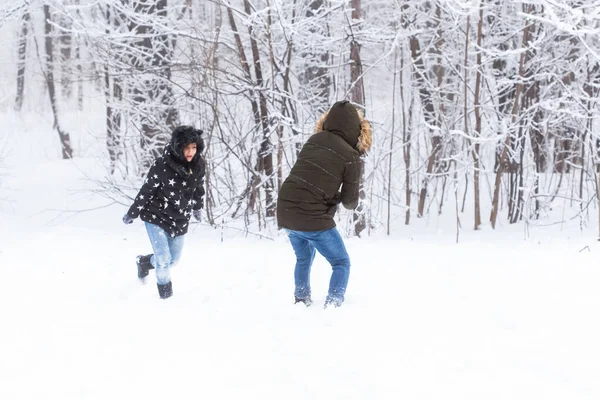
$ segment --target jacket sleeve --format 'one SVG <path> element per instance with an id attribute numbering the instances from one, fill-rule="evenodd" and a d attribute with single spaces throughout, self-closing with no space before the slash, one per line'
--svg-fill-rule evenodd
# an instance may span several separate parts
<path id="1" fill-rule="evenodd" d="M 346 163 L 345 167 L 341 192 L 341 201 L 344 207 L 351 210 L 357 207 L 359 200 L 360 181 L 362 173 L 362 159 L 357 155 L 350 162 Z"/>
<path id="2" fill-rule="evenodd" d="M 205 164 L 202 160 L 200 171 L 198 175 L 198 179 L 197 186 L 195 190 L 193 195 L 194 203 L 193 209 L 196 210 L 202 209 L 204 205 L 203 201 L 203 197 L 205 194 L 204 184 L 205 168 Z"/>
<path id="3" fill-rule="evenodd" d="M 150 201 L 154 196 L 161 184 L 160 175 L 160 169 L 156 160 L 149 170 L 146 178 L 127 214 L 133 218 L 137 218 L 142 210 Z"/>

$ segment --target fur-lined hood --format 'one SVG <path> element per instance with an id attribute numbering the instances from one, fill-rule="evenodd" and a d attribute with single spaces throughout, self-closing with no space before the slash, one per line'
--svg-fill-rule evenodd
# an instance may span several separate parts
<path id="1" fill-rule="evenodd" d="M 186 146 L 192 143 L 196 143 L 197 147 L 197 153 L 198 155 L 202 153 L 204 149 L 204 142 L 201 136 L 204 132 L 202 130 L 196 129 L 193 126 L 183 125 L 174 129 L 172 135 L 170 144 L 173 151 L 177 157 L 184 161 L 185 159 L 183 152 Z"/>
<path id="2" fill-rule="evenodd" d="M 201 136 L 203 131 L 190 126 L 183 125 L 174 129 L 170 142 L 165 148 L 165 158 L 167 163 L 181 176 L 185 176 L 202 171 L 204 174 L 204 162 L 201 155 L 205 147 L 204 142 Z M 193 159 L 189 163 L 185 160 L 184 152 L 185 147 L 192 143 L 196 143 L 197 151 Z"/>
<path id="3" fill-rule="evenodd" d="M 364 117 L 361 111 L 357 109 L 349 102 L 345 100 L 336 103 L 324 114 L 319 119 L 315 128 L 315 133 L 327 131 L 340 135 L 347 142 L 361 154 L 365 154 L 370 150 L 372 142 L 372 133 L 370 123 Z"/>

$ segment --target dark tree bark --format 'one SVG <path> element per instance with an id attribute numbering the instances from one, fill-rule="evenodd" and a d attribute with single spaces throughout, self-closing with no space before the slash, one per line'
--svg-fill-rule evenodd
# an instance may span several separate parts
<path id="1" fill-rule="evenodd" d="M 501 179 L 506 165 L 509 154 L 511 135 L 507 134 L 498 165 L 495 178 L 494 189 L 492 203 L 492 210 L 490 216 L 490 221 L 493 229 L 495 229 L 499 208 Z M 518 73 L 520 78 L 515 87 L 515 95 L 511 113 L 513 125 L 515 124 L 519 113 L 520 107 L 519 101 L 523 91 L 523 77 L 524 79 L 528 52 L 524 51 L 520 56 L 519 68 Z M 531 21 L 527 21 L 522 33 L 522 49 L 527 48 L 530 35 L 535 25 Z"/>
<path id="2" fill-rule="evenodd" d="M 360 52 L 361 45 L 353 34 L 350 44 L 351 76 L 351 82 L 352 86 L 350 94 L 350 98 L 353 103 L 361 106 L 364 111 L 365 101 L 365 97 L 364 84 L 362 76 L 363 72 L 362 62 Z M 367 210 L 364 203 L 366 196 L 364 188 L 364 168 L 362 168 L 362 173 L 359 192 L 359 203 L 353 214 L 354 228 L 355 235 L 360 237 L 361 233 L 367 228 Z M 352 20 L 357 20 L 362 19 L 361 0 L 352 0 Z"/>
<path id="3" fill-rule="evenodd" d="M 70 159 L 73 155 L 73 151 L 71 145 L 70 136 L 68 132 L 64 131 L 60 123 L 58 109 L 54 75 L 53 45 L 51 19 L 50 10 L 48 5 L 43 6 L 45 21 L 44 25 L 45 33 L 46 70 L 46 81 L 52 110 L 54 117 L 54 127 L 58 132 L 62 150 L 62 155 L 63 159 Z"/>
<path id="4" fill-rule="evenodd" d="M 29 12 L 25 12 L 22 17 L 18 51 L 17 80 L 17 90 L 15 102 L 15 110 L 20 111 L 22 108 L 24 98 L 25 76 L 27 57 L 27 44 L 29 33 L 31 18 Z"/>

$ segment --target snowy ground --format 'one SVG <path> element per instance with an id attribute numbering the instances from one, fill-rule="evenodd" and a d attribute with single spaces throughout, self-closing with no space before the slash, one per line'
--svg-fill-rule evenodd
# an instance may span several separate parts
<path id="1" fill-rule="evenodd" d="M 82 180 L 81 172 L 99 171 L 93 159 L 79 159 L 76 163 L 59 161 L 6 165 L 0 193 L 0 354 L 0 399 L 400 399 L 545 399 L 600 399 L 600 301 L 598 255 L 600 247 L 593 232 L 537 230 L 528 241 L 523 240 L 522 230 L 463 232 L 460 244 L 455 244 L 454 230 L 399 228 L 396 236 L 346 240 L 353 264 L 346 302 L 341 309 L 323 310 L 330 268 L 317 256 L 312 279 L 315 307 L 293 306 L 293 252 L 283 235 L 272 240 L 244 237 L 237 232 L 216 230 L 197 224 L 188 236 L 183 259 L 173 272 L 174 298 L 159 301 L 153 275 L 146 285 L 138 284 L 133 258 L 150 250 L 142 223 L 125 226 L 119 221 L 126 208 L 114 206 L 83 213 L 65 213 L 61 211 L 96 208 L 107 201 L 80 191 L 91 184 Z"/>

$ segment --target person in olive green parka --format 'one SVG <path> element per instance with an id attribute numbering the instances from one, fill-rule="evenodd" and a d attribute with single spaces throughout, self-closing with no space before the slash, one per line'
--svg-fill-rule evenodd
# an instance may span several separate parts
<path id="1" fill-rule="evenodd" d="M 280 189 L 277 201 L 277 216 L 279 228 L 285 229 L 295 252 L 297 260 L 294 273 L 295 281 L 295 301 L 308 305 L 312 304 L 310 284 L 310 270 L 317 250 L 327 259 L 333 269 L 325 305 L 340 306 L 343 302 L 349 276 L 350 261 L 342 239 L 336 228 L 334 217 L 340 202 L 346 209 L 354 209 L 358 205 L 362 163 L 361 157 L 370 149 L 372 139 L 370 124 L 349 101 L 341 101 L 334 104 L 328 112 L 319 119 L 316 128 L 316 133 L 309 138 L 300 152 L 297 160 Z"/>

